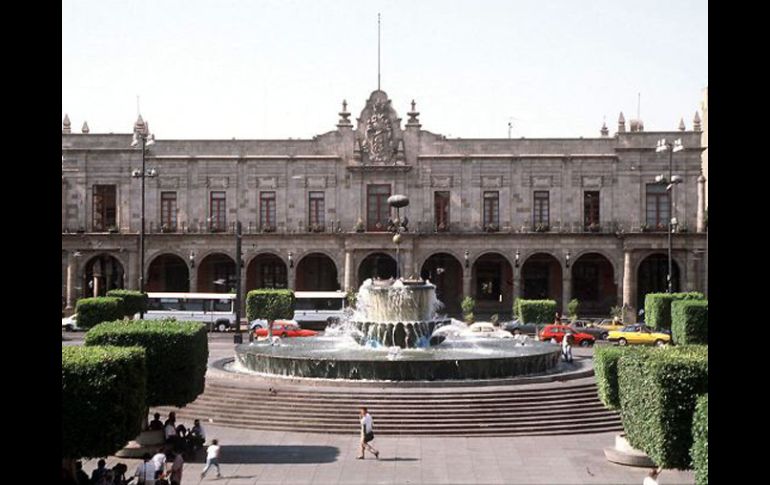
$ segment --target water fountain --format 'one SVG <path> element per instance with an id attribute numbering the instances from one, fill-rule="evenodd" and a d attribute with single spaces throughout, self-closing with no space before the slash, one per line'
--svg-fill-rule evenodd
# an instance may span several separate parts
<path id="1" fill-rule="evenodd" d="M 421 381 L 479 379 L 495 379 L 549 372 L 558 366 L 561 351 L 558 346 L 545 342 L 465 337 L 461 338 L 447 337 L 455 332 L 443 332 L 453 321 L 438 314 L 442 304 L 436 299 L 435 286 L 428 281 L 401 278 L 399 246 L 402 233 L 406 231 L 408 222 L 398 211 L 409 203 L 405 196 L 394 195 L 388 201 L 397 211 L 396 219 L 389 221 L 397 256 L 396 277 L 388 280 L 369 279 L 359 289 L 356 308 L 349 318 L 317 337 L 287 339 L 277 342 L 260 341 L 236 346 L 236 366 L 240 369 L 267 375 L 291 377 L 359 380 Z"/>

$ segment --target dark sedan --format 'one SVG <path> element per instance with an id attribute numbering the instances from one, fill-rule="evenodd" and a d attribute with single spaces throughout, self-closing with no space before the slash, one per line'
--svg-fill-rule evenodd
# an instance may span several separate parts
<path id="1" fill-rule="evenodd" d="M 586 333 L 592 335 L 596 339 L 606 340 L 610 330 L 600 327 L 596 326 L 590 322 L 582 321 L 574 321 L 569 325 L 574 329 L 579 332 Z"/>
<path id="2" fill-rule="evenodd" d="M 517 320 L 513 320 L 515 321 L 507 322 L 501 325 L 504 330 L 508 331 L 514 335 L 521 334 L 532 336 L 536 337 L 545 324 L 526 323 L 522 323 Z"/>

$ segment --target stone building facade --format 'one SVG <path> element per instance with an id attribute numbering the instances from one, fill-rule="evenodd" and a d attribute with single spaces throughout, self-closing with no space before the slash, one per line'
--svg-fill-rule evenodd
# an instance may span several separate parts
<path id="1" fill-rule="evenodd" d="M 643 303 L 643 294 L 666 289 L 669 190 L 654 182 L 656 174 L 668 173 L 669 154 L 654 151 L 658 140 L 680 138 L 686 149 L 673 154 L 674 173 L 682 176 L 683 182 L 673 188 L 673 214 L 679 222 L 673 240 L 674 290 L 703 290 L 705 283 L 703 210 L 705 202 L 701 164 L 700 119 L 695 119 L 692 131 L 646 132 L 640 120 L 631 120 L 629 131 L 621 113 L 614 137 L 604 125 L 598 138 L 548 139 L 451 139 L 422 129 L 414 101 L 404 124 L 384 91 L 372 92 L 354 126 L 345 102 L 336 129 L 309 139 L 269 140 L 159 140 L 146 151 L 146 166 L 159 175 L 146 179 L 146 290 L 228 292 L 235 286 L 235 221 L 243 226 L 242 288 L 246 291 L 259 287 L 286 287 L 301 290 L 354 290 L 365 278 L 393 276 L 395 269 L 395 246 L 387 229 L 390 212 L 386 199 L 393 194 L 407 194 L 411 204 L 402 211 L 408 222 L 400 247 L 401 274 L 421 276 L 437 284 L 439 297 L 455 315 L 464 295 L 477 299 L 477 313 L 509 315 L 515 298 L 554 298 L 565 308 L 570 298 L 579 298 L 583 315 L 607 315 L 612 307 L 625 306 L 629 319 Z M 94 134 L 84 125 L 82 133 L 74 133 L 66 116 L 62 136 L 62 296 L 68 309 L 80 298 L 118 287 L 138 289 L 141 180 L 130 175 L 141 166 L 142 150 L 130 147 L 133 134 Z M 139 118 L 133 131 L 147 134 L 148 126 Z"/>

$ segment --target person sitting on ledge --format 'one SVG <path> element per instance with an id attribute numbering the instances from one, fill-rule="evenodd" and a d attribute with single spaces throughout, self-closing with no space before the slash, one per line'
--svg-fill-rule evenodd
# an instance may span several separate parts
<path id="1" fill-rule="evenodd" d="M 164 426 L 160 418 L 160 413 L 156 413 L 154 414 L 154 418 L 149 424 L 148 429 L 152 431 L 156 431 L 161 430 L 161 432 L 164 428 Z"/>

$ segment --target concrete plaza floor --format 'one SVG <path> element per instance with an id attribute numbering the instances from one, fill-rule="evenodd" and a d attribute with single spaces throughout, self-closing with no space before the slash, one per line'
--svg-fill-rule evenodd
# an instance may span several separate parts
<path id="1" fill-rule="evenodd" d="M 215 483 L 225 485 L 268 484 L 592 484 L 641 484 L 648 470 L 614 464 L 604 459 L 603 448 L 614 444 L 614 433 L 557 436 L 468 438 L 458 437 L 383 436 L 374 440 L 373 445 L 381 452 L 379 461 L 368 454 L 366 460 L 355 460 L 359 450 L 359 437 L 353 429 L 349 435 L 316 434 L 233 429 L 204 424 L 209 439 L 218 438 L 222 447 L 220 464 L 223 478 L 217 479 L 214 469 L 201 481 L 200 474 L 203 467 L 201 460 L 185 463 L 182 484 Z M 695 481 L 692 472 L 666 470 L 660 475 L 659 484 L 691 484 Z M 119 462 L 127 463 L 131 474 L 140 461 L 111 457 L 107 460 L 108 468 Z M 96 460 L 90 460 L 83 465 L 88 474 L 96 467 Z"/>

